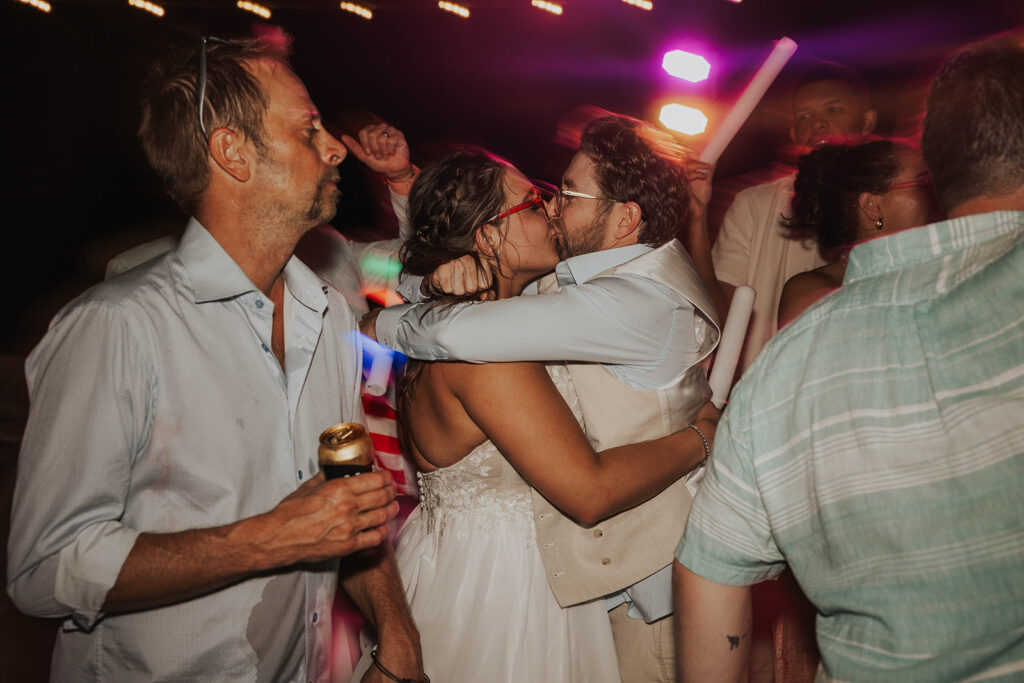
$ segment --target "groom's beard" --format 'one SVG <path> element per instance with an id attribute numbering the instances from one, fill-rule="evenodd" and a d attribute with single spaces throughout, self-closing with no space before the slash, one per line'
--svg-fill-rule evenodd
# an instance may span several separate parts
<path id="1" fill-rule="evenodd" d="M 577 231 L 569 231 L 560 217 L 555 219 L 557 223 L 557 230 L 561 237 L 559 241 L 559 255 L 562 260 L 574 256 L 592 253 L 600 250 L 604 240 L 607 216 L 598 214 L 590 224 Z"/>

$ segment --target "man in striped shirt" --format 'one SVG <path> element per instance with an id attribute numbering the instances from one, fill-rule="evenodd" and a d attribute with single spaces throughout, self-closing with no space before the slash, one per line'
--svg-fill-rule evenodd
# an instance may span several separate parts
<path id="1" fill-rule="evenodd" d="M 819 302 L 772 340 L 738 386 L 718 430 L 711 468 L 692 508 L 674 569 L 681 678 L 696 681 L 745 680 L 750 635 L 749 585 L 778 575 L 788 565 L 817 610 L 816 632 L 822 660 L 817 680 L 869 681 L 1018 680 L 1024 675 L 1024 414 L 1024 82 L 1024 52 L 1019 42 L 1000 40 L 969 47 L 949 58 L 931 85 L 922 145 L 937 194 L 950 219 L 857 246 L 851 253 L 843 288 Z M 900 188 L 885 193 L 886 205 L 898 211 Z"/>

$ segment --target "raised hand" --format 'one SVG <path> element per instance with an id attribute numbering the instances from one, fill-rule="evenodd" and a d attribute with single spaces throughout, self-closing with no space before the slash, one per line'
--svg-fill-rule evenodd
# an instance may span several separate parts
<path id="1" fill-rule="evenodd" d="M 402 132 L 390 124 L 382 123 L 364 127 L 358 133 L 358 140 L 348 135 L 342 135 L 341 140 L 352 154 L 374 172 L 382 174 L 391 182 L 400 182 L 411 179 L 415 174 L 415 170 L 410 161 L 409 147 Z"/>

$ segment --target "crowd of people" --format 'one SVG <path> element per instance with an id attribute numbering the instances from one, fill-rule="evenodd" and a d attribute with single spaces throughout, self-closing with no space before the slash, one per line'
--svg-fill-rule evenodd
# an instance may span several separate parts
<path id="1" fill-rule="evenodd" d="M 871 137 L 878 119 L 863 81 L 849 67 L 823 62 L 793 89 L 793 140 L 804 152 L 796 174 L 739 193 L 712 248 L 706 212 L 713 172 L 670 135 L 632 118 L 607 114 L 589 122 L 557 188 L 541 187 L 494 153 L 467 146 L 418 169 L 400 130 L 381 122 L 340 140 L 331 135 L 284 53 L 262 41 L 200 39 L 155 62 L 143 97 L 139 135 L 148 160 L 190 219 L 181 237 L 145 245 L 112 261 L 108 279 L 63 308 L 26 362 L 31 408 L 19 460 L 9 547 L 8 593 L 25 613 L 63 619 L 51 664 L 54 681 L 332 681 L 332 604 L 339 584 L 368 621 L 354 681 L 537 681 L 1012 680 L 1024 675 L 1024 510 L 1016 500 L 1024 467 L 1024 45 L 1004 36 L 963 48 L 948 58 L 931 84 L 921 146 Z M 363 330 L 410 359 L 396 398 L 401 443 L 418 472 L 420 501 L 393 540 L 387 529 L 400 508 L 387 470 L 327 481 L 316 457 L 319 432 L 339 422 L 363 422 Z M 385 180 L 401 230 L 398 240 L 357 246 L 324 229 L 339 200 L 337 167 L 349 152 Z M 724 415 L 711 402 L 708 375 L 733 293 L 742 284 L 758 292 L 736 385 Z M 782 614 L 760 609 L 756 590 L 788 569 L 815 614 L 785 634 L 817 645 L 794 651 L 757 635 Z M 401 262 L 404 305 L 369 310 L 363 293 L 382 270 L 364 268 L 369 250 Z"/>

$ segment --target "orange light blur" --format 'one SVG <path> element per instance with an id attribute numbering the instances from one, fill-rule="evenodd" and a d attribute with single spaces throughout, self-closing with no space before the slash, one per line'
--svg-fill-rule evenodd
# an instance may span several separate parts
<path id="1" fill-rule="evenodd" d="M 269 19 L 271 16 L 271 12 L 268 8 L 253 2 L 246 0 L 238 0 L 237 7 L 241 9 L 255 14 L 265 19 Z"/>
<path id="2" fill-rule="evenodd" d="M 469 18 L 470 12 L 468 8 L 462 6 L 446 0 L 441 0 L 437 3 L 439 8 L 447 12 L 455 14 L 464 18 Z"/>
<path id="3" fill-rule="evenodd" d="M 357 15 L 367 20 L 373 19 L 373 14 L 371 10 L 363 6 L 350 2 L 341 2 L 339 6 L 343 11 L 349 12 Z"/>
<path id="4" fill-rule="evenodd" d="M 165 13 L 164 8 L 147 0 L 128 0 L 128 4 L 133 7 L 146 11 L 158 17 L 163 17 Z"/>
<path id="5" fill-rule="evenodd" d="M 563 11 L 562 6 L 543 0 L 531 0 L 531 4 L 532 6 L 556 15 L 562 15 Z"/>

